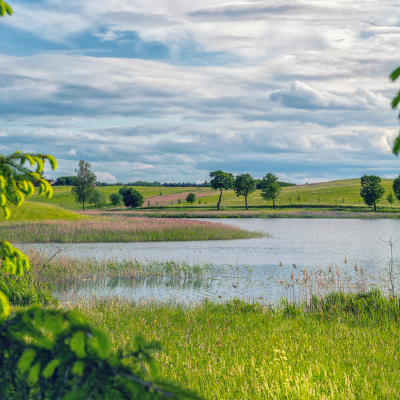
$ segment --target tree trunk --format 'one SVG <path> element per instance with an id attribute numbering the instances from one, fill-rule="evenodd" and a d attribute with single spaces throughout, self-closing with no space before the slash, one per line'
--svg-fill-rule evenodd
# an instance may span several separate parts
<path id="1" fill-rule="evenodd" d="M 374 204 L 374 212 L 376 212 L 376 204 Z"/>
<path id="2" fill-rule="evenodd" d="M 217 206 L 217 210 L 220 210 L 220 204 L 222 196 L 222 188 L 220 188 L 220 195 L 219 200 Z"/>
<path id="3" fill-rule="evenodd" d="M 273 209 L 275 209 L 275 199 L 273 196 Z"/>
<path id="4" fill-rule="evenodd" d="M 247 194 L 245 197 L 246 210 L 248 210 L 247 198 Z"/>

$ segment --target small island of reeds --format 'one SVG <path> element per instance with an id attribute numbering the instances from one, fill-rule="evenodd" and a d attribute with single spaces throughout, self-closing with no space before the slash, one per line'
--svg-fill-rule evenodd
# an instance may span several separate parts
<path id="1" fill-rule="evenodd" d="M 223 240 L 253 238 L 266 236 L 262 233 L 247 231 L 231 225 L 213 222 L 175 219 L 159 219 L 143 218 L 103 218 L 77 221 L 55 220 L 31 221 L 12 221 L 0 223 L 0 236 L 13 243 L 82 243 L 105 242 L 142 242 L 175 241 Z"/>

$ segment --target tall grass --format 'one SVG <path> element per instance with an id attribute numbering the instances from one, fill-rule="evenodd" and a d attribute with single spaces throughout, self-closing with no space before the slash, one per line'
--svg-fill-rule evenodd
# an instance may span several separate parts
<path id="1" fill-rule="evenodd" d="M 261 233 L 247 231 L 230 225 L 201 221 L 193 221 L 177 219 L 124 218 L 104 219 L 77 221 L 48 221 L 26 222 L 0 222 L 0 237 L 14 243 L 45 243 L 52 242 L 56 243 L 109 242 L 167 241 L 212 240 L 221 240 L 260 237 L 265 235 Z"/>
<path id="2" fill-rule="evenodd" d="M 208 399 L 240 400 L 249 399 L 398 399 L 400 395 L 400 381 L 398 377 L 400 345 L 399 305 L 397 299 L 383 297 L 377 292 L 364 294 L 334 295 L 321 300 L 313 307 L 306 310 L 292 304 L 263 307 L 257 304 L 249 304 L 236 300 L 221 304 L 207 302 L 189 307 L 151 302 L 132 303 L 120 298 L 82 302 L 74 306 L 84 312 L 92 322 L 109 334 L 115 348 L 121 348 L 128 354 L 133 348 L 133 337 L 138 332 L 142 332 L 146 338 L 160 341 L 164 350 L 157 356 L 162 369 L 162 377 L 176 381 L 198 391 Z"/>

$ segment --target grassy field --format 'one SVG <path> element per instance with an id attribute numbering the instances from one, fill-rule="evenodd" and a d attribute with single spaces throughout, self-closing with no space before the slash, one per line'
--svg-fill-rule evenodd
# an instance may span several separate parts
<path id="1" fill-rule="evenodd" d="M 0 237 L 12 243 L 76 243 L 109 242 L 126 242 L 171 241 L 210 240 L 225 240 L 258 237 L 265 236 L 261 233 L 248 231 L 231 225 L 202 221 L 175 219 L 131 218 L 103 218 L 81 221 L 50 221 L 4 222 L 0 223 Z"/>
<path id="2" fill-rule="evenodd" d="M 64 209 L 60 207 L 53 204 L 35 202 L 35 203 L 26 201 L 21 207 L 11 207 L 11 216 L 9 221 L 29 221 L 52 220 L 58 220 L 73 221 L 86 220 L 90 218 L 90 217 L 75 213 Z M 39 200 L 43 200 L 43 196 L 41 196 Z"/>
<path id="3" fill-rule="evenodd" d="M 360 196 L 360 179 L 350 179 L 310 185 L 284 187 L 276 201 L 277 207 L 333 207 L 353 207 L 368 209 Z M 215 209 L 220 193 L 209 188 L 170 188 L 134 187 L 146 198 L 143 208 L 169 208 L 187 211 L 200 208 L 206 210 Z M 46 200 L 36 195 L 29 199 L 30 202 L 45 201 L 70 210 L 81 210 L 82 205 L 75 203 L 70 187 L 54 187 L 54 195 L 52 199 Z M 221 206 L 223 210 L 244 209 L 244 196 L 238 196 L 231 190 L 223 193 Z M 386 199 L 386 195 L 392 190 L 392 179 L 382 179 L 382 183 L 386 191 L 385 195 L 378 204 L 378 208 L 384 208 L 388 211 L 394 210 L 400 211 L 400 203 L 396 200 L 392 208 Z M 270 209 L 273 201 L 266 201 L 261 198 L 259 189 L 248 197 L 249 208 L 261 208 Z M 120 187 L 99 187 L 98 189 L 106 194 L 107 200 L 111 193 L 117 193 Z M 192 207 L 184 201 L 189 192 L 194 192 L 198 198 Z M 116 208 L 109 203 L 103 209 L 116 210 L 126 210 L 123 205 Z M 88 210 L 94 210 L 94 205 L 88 204 L 84 207 Z M 179 205 L 178 198 L 181 202 Z"/>
<path id="4" fill-rule="evenodd" d="M 400 395 L 399 360 L 400 342 L 399 308 L 398 301 L 374 300 L 367 295 L 348 297 L 338 308 L 333 302 L 327 302 L 306 313 L 301 312 L 298 307 L 287 305 L 279 310 L 243 303 L 238 300 L 219 305 L 209 303 L 185 308 L 175 305 L 162 305 L 149 302 L 135 305 L 119 299 L 99 300 L 72 306 L 83 311 L 96 326 L 106 331 L 111 338 L 115 348 L 122 348 L 125 353 L 132 351 L 135 333 L 142 332 L 147 339 L 160 341 L 164 350 L 156 356 L 162 369 L 161 376 L 195 390 L 208 399 L 234 400 L 249 399 L 398 399 Z"/>
<path id="5" fill-rule="evenodd" d="M 181 197 L 185 199 L 188 192 L 192 191 L 198 195 L 208 194 L 214 192 L 209 188 L 182 188 L 178 187 L 176 188 L 138 187 L 133 187 L 141 193 L 146 200 L 144 206 L 146 206 L 148 201 L 155 202 L 163 202 L 163 200 L 167 199 L 167 204 L 171 204 L 168 198 L 173 197 L 173 201 L 177 202 L 176 194 L 186 194 Z M 73 195 L 72 195 L 70 186 L 53 186 L 53 196 L 51 199 L 47 199 L 42 196 L 40 196 L 36 193 L 26 201 L 31 202 L 44 202 L 56 205 L 71 210 L 82 210 L 82 203 L 76 203 Z M 106 186 L 96 188 L 104 193 L 108 202 L 105 206 L 105 208 L 114 208 L 109 200 L 110 194 L 119 192 L 120 186 Z M 94 209 L 94 205 L 86 203 L 84 208 L 89 210 Z M 122 204 L 121 208 L 125 208 Z"/>

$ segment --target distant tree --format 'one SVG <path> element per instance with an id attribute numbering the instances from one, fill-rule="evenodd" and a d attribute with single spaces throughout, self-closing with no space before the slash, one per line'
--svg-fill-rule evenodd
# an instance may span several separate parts
<path id="1" fill-rule="evenodd" d="M 246 210 L 248 210 L 248 206 L 247 199 L 248 195 L 256 191 L 256 179 L 252 178 L 250 174 L 246 173 L 246 174 L 237 175 L 233 185 L 234 186 L 234 190 L 237 196 L 241 196 L 241 195 L 245 197 L 245 202 Z"/>
<path id="2" fill-rule="evenodd" d="M 105 205 L 106 203 L 106 198 L 104 193 L 98 189 L 95 189 L 92 194 L 89 200 L 90 205 L 91 204 L 94 204 L 96 209 L 98 209 Z"/>
<path id="3" fill-rule="evenodd" d="M 95 174 L 90 170 L 91 164 L 80 159 L 78 170 L 74 170 L 77 174 L 74 180 L 74 184 L 71 191 L 75 196 L 75 201 L 80 203 L 81 201 L 83 206 L 83 210 L 85 210 L 85 200 L 89 200 L 93 194 L 94 190 L 94 186 L 97 179 Z"/>
<path id="4" fill-rule="evenodd" d="M 361 179 L 361 184 L 360 195 L 363 199 L 365 204 L 369 206 L 374 206 L 374 211 L 376 211 L 376 204 L 383 196 L 385 192 L 384 188 L 381 184 L 381 178 L 377 176 L 371 175 L 364 175 Z"/>
<path id="5" fill-rule="evenodd" d="M 395 180 L 394 178 L 393 185 L 393 191 L 398 201 L 399 200 L 400 202 L 400 174 Z"/>
<path id="6" fill-rule="evenodd" d="M 263 178 L 262 185 L 261 197 L 265 200 L 273 200 L 273 207 L 275 210 L 275 198 L 279 195 L 281 190 L 281 186 L 278 183 L 278 177 L 272 173 L 267 173 L 265 177 Z"/>
<path id="7" fill-rule="evenodd" d="M 109 196 L 109 198 L 110 200 L 113 205 L 116 206 L 122 203 L 123 199 L 121 194 L 117 193 L 114 193 Z"/>
<path id="8" fill-rule="evenodd" d="M 216 190 L 220 189 L 220 193 L 219 200 L 217 205 L 217 209 L 219 210 L 222 196 L 222 191 L 231 189 L 233 187 L 234 179 L 233 175 L 231 173 L 227 173 L 220 170 L 218 170 L 210 173 L 210 177 L 212 178 L 210 182 L 212 188 Z"/>
<path id="9" fill-rule="evenodd" d="M 391 204 L 391 207 L 393 207 L 393 203 L 395 202 L 395 198 L 392 192 L 390 192 L 389 195 L 386 196 L 386 200 Z"/>
<path id="10" fill-rule="evenodd" d="M 56 179 L 54 185 L 57 186 L 73 186 L 74 184 L 75 176 L 61 176 Z"/>
<path id="11" fill-rule="evenodd" d="M 191 192 L 191 193 L 188 194 L 186 198 L 186 202 L 191 203 L 192 206 L 193 204 L 194 203 L 196 199 L 196 195 L 195 194 Z"/>
<path id="12" fill-rule="evenodd" d="M 125 205 L 127 207 L 137 208 L 142 206 L 144 202 L 144 198 L 136 189 L 124 187 L 119 190 L 119 194 L 122 195 L 122 198 Z"/>

